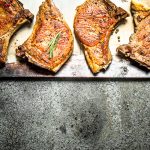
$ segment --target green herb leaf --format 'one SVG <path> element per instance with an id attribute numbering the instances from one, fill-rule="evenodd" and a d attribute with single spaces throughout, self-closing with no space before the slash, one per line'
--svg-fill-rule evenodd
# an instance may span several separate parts
<path id="1" fill-rule="evenodd" d="M 13 7 L 16 7 L 16 4 L 12 4 Z"/>
<path id="2" fill-rule="evenodd" d="M 50 58 L 53 58 L 53 52 L 56 48 L 59 40 L 61 36 L 61 32 L 60 32 L 49 42 L 48 47 L 49 45 L 49 51 L 48 51 L 50 55 Z"/>

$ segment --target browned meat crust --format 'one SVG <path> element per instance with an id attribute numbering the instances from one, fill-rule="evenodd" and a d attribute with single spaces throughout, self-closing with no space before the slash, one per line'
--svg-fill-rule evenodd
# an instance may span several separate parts
<path id="1" fill-rule="evenodd" d="M 87 62 L 90 68 L 93 73 L 98 73 L 102 68 L 106 69 L 107 67 L 111 62 L 112 58 L 111 53 L 108 47 L 109 41 L 110 36 L 115 27 L 117 23 L 128 16 L 128 13 L 124 10 L 122 8 L 118 7 L 110 1 L 108 0 L 86 0 L 83 4 L 78 7 L 74 21 L 74 28 L 76 35 L 77 36 L 84 47 L 84 51 Z"/>
<path id="2" fill-rule="evenodd" d="M 64 20 L 61 13 L 60 12 L 56 7 L 52 1 L 53 0 L 45 0 L 40 7 L 39 12 L 37 15 L 36 23 L 34 27 L 33 31 L 30 37 L 24 43 L 24 44 L 19 47 L 17 51 L 17 56 L 24 58 L 24 57 L 28 59 L 28 61 L 36 65 L 49 70 L 53 72 L 57 72 L 66 61 L 68 60 L 72 53 L 73 47 L 73 37 L 70 29 L 67 24 Z M 53 52 L 53 57 L 50 57 L 49 52 L 50 49 L 49 44 L 56 36 L 59 32 L 60 34 L 60 38 L 58 41 L 58 45 L 57 43 L 56 48 Z"/>
<path id="3" fill-rule="evenodd" d="M 0 63 L 6 63 L 7 57 L 7 51 L 9 43 L 9 41 L 11 37 L 18 28 L 26 22 L 31 22 L 33 18 L 33 16 L 29 10 L 23 8 L 22 2 L 21 4 L 18 0 L 0 0 Z"/>

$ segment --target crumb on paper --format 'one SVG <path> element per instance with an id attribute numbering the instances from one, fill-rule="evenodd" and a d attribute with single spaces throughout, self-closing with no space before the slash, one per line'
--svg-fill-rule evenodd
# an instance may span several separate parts
<path id="1" fill-rule="evenodd" d="M 115 31 L 116 35 L 119 31 L 119 29 L 116 29 Z"/>
<path id="2" fill-rule="evenodd" d="M 120 41 L 120 36 L 117 37 L 118 41 L 119 43 Z"/>
<path id="3" fill-rule="evenodd" d="M 121 69 L 121 74 L 123 75 L 127 75 L 129 70 L 128 69 L 126 66 L 123 66 L 119 69 Z"/>
<path id="4" fill-rule="evenodd" d="M 128 2 L 128 0 L 120 0 L 123 2 Z"/>

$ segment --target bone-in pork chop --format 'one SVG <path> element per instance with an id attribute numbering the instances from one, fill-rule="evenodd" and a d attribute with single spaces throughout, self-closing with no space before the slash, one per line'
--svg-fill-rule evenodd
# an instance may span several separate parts
<path id="1" fill-rule="evenodd" d="M 76 35 L 81 43 L 84 47 L 84 51 L 87 62 L 90 68 L 93 73 L 98 73 L 102 68 L 106 69 L 111 62 L 112 58 L 111 53 L 108 47 L 109 43 L 109 39 L 111 34 L 114 29 L 116 24 L 120 21 L 128 16 L 128 13 L 124 10 L 122 8 L 118 7 L 110 1 L 108 0 L 86 0 L 83 4 L 77 7 L 77 10 L 76 15 L 74 21 L 74 28 Z"/>
<path id="2" fill-rule="evenodd" d="M 57 72 L 66 61 L 68 60 L 72 53 L 73 49 L 73 39 L 71 31 L 69 27 L 65 21 L 64 20 L 62 15 L 58 9 L 57 9 L 52 0 L 45 0 L 40 7 L 39 11 L 37 15 L 36 22 L 32 33 L 30 37 L 25 41 L 23 45 L 19 46 L 18 50 L 17 51 L 17 56 L 28 59 L 28 61 L 42 68 L 47 69 L 53 72 Z"/>
<path id="3" fill-rule="evenodd" d="M 141 65 L 146 67 L 146 68 L 150 69 L 150 8 L 146 7 L 145 9 L 144 5 L 137 3 L 136 4 L 136 0 L 132 0 L 132 4 L 131 6 L 134 20 L 135 24 L 135 33 L 130 37 L 130 41 L 129 44 L 125 44 L 118 47 L 117 50 L 120 54 L 122 54 L 126 57 L 128 57 L 137 62 Z"/>
<path id="4" fill-rule="evenodd" d="M 6 63 L 7 57 L 7 51 L 9 43 L 9 41 L 11 37 L 17 29 L 25 23 L 27 22 L 31 22 L 33 18 L 33 16 L 29 10 L 23 8 L 23 5 L 17 0 L 0 0 L 0 63 Z"/>

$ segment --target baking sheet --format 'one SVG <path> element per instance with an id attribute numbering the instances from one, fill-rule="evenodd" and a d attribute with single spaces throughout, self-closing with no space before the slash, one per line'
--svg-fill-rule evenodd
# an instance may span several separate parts
<path id="1" fill-rule="evenodd" d="M 77 42 L 76 38 L 74 36 L 74 49 L 73 54 L 71 58 L 62 68 L 56 75 L 48 71 L 35 66 L 29 63 L 25 63 L 19 64 L 15 56 L 15 49 L 25 41 L 32 32 L 32 26 L 34 25 L 36 17 L 34 19 L 34 23 L 30 26 L 25 25 L 20 29 L 18 30 L 11 40 L 10 43 L 8 55 L 8 59 L 7 63 L 5 67 L 0 69 L 0 77 L 79 77 L 114 78 L 150 78 L 150 72 L 141 67 L 138 67 L 137 63 L 132 63 L 129 61 L 121 58 L 117 56 L 116 49 L 119 45 L 128 43 L 130 35 L 133 33 L 133 22 L 131 14 L 129 18 L 128 16 L 126 23 L 121 24 L 117 29 L 119 31 L 117 32 L 114 31 L 111 37 L 109 44 L 110 49 L 113 56 L 113 60 L 111 64 L 107 70 L 99 73 L 97 75 L 93 75 L 87 65 L 82 49 Z M 69 25 L 73 33 L 73 23 L 75 12 L 76 7 L 84 2 L 86 0 L 53 0 L 55 4 L 63 14 L 65 19 Z M 40 5 L 44 0 L 20 0 L 24 5 L 24 7 L 28 9 L 36 16 Z M 118 6 L 124 8 L 130 14 L 130 0 L 127 1 L 123 0 L 110 0 Z M 120 37 L 120 41 L 118 41 L 118 37 Z"/>

